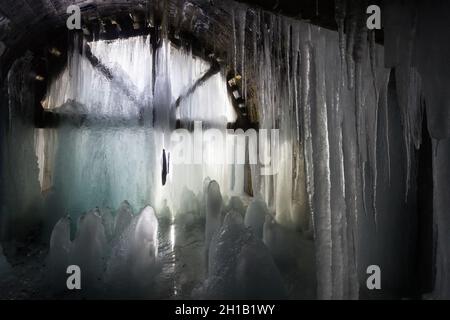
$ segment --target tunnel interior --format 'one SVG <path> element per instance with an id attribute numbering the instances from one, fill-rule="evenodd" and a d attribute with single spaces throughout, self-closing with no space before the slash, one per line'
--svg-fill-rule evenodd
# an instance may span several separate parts
<path id="1" fill-rule="evenodd" d="M 450 9 L 444 2 L 428 7 L 424 0 L 406 1 L 309 0 L 304 2 L 258 0 L 238 1 L 212 0 L 52 1 L 0 0 L 0 210 L 0 299 L 332 299 L 446 299 L 450 297 L 448 172 L 449 151 L 449 97 L 446 88 L 450 75 L 446 58 L 450 53 L 446 37 L 450 28 L 444 13 Z M 368 5 L 380 6 L 382 29 L 367 29 Z M 81 268 L 83 290 L 70 289 L 67 281 L 69 265 Z M 80 28 L 67 27 L 79 9 Z M 372 283 L 371 271 L 375 265 L 382 279 Z"/>

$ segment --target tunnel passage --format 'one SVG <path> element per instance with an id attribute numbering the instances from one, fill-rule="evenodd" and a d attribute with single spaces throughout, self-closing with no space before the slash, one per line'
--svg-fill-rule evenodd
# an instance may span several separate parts
<path id="1" fill-rule="evenodd" d="M 2 255 L 16 273 L 35 273 L 37 281 L 32 284 L 51 297 L 84 298 L 64 292 L 59 277 L 69 261 L 79 263 L 90 275 L 88 297 L 115 297 L 127 282 L 134 287 L 126 295 L 148 298 L 265 298 L 312 298 L 328 299 L 445 297 L 448 293 L 447 261 L 446 166 L 445 116 L 439 123 L 436 110 L 442 110 L 447 97 L 436 84 L 437 96 L 429 85 L 442 76 L 446 67 L 438 68 L 429 61 L 441 61 L 442 55 L 433 51 L 433 59 L 423 59 L 423 39 L 437 34 L 430 32 L 429 21 L 440 21 L 438 12 L 427 12 L 426 19 L 413 19 L 415 9 L 407 10 L 401 23 L 392 23 L 392 17 L 405 8 L 387 5 L 386 31 L 365 31 L 364 1 L 306 1 L 302 19 L 285 12 L 289 6 L 282 0 L 276 9 L 258 1 L 264 9 L 242 3 L 219 1 L 155 1 L 79 2 L 84 19 L 82 31 L 66 31 L 64 0 L 45 4 L 4 1 L 0 7 L 1 71 L 2 204 L 1 221 Z M 383 291 L 366 291 L 367 266 L 375 264 L 382 268 Z M 45 270 L 37 266 L 47 258 L 56 278 L 42 280 Z M 243 152 L 222 145 L 227 140 L 240 141 Z M 136 281 L 144 269 L 149 271 L 145 281 Z M 415 22 L 417 35 L 404 31 Z M 230 153 L 239 163 L 227 163 Z M 429 140 L 424 128 L 425 108 Z M 96 243 L 83 252 L 87 242 Z M 180 157 L 192 163 L 177 163 Z M 197 140 L 199 131 L 206 140 Z M 201 153 L 194 147 L 200 141 Z"/>

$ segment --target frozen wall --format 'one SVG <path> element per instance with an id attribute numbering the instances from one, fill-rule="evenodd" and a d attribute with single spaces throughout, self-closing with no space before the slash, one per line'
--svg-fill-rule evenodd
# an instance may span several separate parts
<path id="1" fill-rule="evenodd" d="M 262 177 L 258 184 L 253 184 L 253 189 L 261 193 L 276 213 L 277 221 L 287 226 L 302 229 L 300 222 L 312 213 L 307 227 L 315 236 L 318 288 L 318 298 L 358 298 L 357 261 L 358 231 L 357 217 L 375 205 L 376 183 L 365 179 L 366 171 L 370 171 L 372 177 L 376 177 L 377 171 L 375 159 L 378 107 L 385 102 L 388 70 L 383 68 L 383 55 L 379 47 L 363 45 L 358 50 L 357 60 L 347 59 L 341 50 L 343 39 L 333 32 L 296 21 L 238 7 L 235 11 L 236 37 L 234 52 L 238 52 L 237 70 L 241 72 L 245 69 L 256 79 L 258 105 L 261 109 L 261 128 L 280 128 L 280 146 L 278 174 Z M 238 31 L 248 25 L 253 28 L 253 34 Z M 253 49 L 250 54 L 239 54 L 244 47 Z M 367 201 L 361 197 L 368 193 Z"/>
<path id="2" fill-rule="evenodd" d="M 409 166 L 414 148 L 418 149 L 421 144 L 421 133 L 424 114 L 426 113 L 427 129 L 433 141 L 433 203 L 434 237 L 437 243 L 435 264 L 436 270 L 434 298 L 448 298 L 450 294 L 450 286 L 448 278 L 449 262 L 449 251 L 445 244 L 448 240 L 448 207 L 444 195 L 449 185 L 444 183 L 446 175 L 445 167 L 448 167 L 448 160 L 445 160 L 447 141 L 450 135 L 450 120 L 449 111 L 450 99 L 448 87 L 450 72 L 450 67 L 447 61 L 450 54 L 450 47 L 448 43 L 448 32 L 450 24 L 447 14 L 450 9 L 450 4 L 445 1 L 435 1 L 432 5 L 426 1 L 419 0 L 406 2 L 400 1 L 390 1 L 384 3 L 385 46 L 386 66 L 395 68 L 400 107 L 402 111 L 403 134 L 407 151 L 407 162 Z"/>
<path id="3" fill-rule="evenodd" d="M 97 206 L 117 207 L 122 200 L 127 199 L 136 209 L 150 203 L 157 208 L 166 200 L 173 213 L 177 212 L 180 198 L 185 187 L 197 194 L 202 190 L 204 178 L 209 177 L 220 182 L 226 192 L 233 188 L 228 186 L 229 175 L 226 164 L 214 164 L 213 158 L 225 158 L 225 150 L 215 146 L 213 142 L 200 144 L 205 148 L 205 155 L 210 161 L 201 161 L 198 165 L 170 163 L 170 154 L 173 148 L 171 135 L 175 128 L 175 120 L 179 119 L 185 128 L 193 130 L 193 121 L 202 121 L 205 127 L 214 127 L 225 133 L 226 124 L 235 120 L 236 116 L 228 96 L 225 78 L 221 72 L 214 74 L 195 89 L 196 82 L 210 70 L 210 63 L 192 55 L 189 51 L 176 48 L 165 40 L 153 56 L 149 37 L 135 37 L 124 40 L 108 41 L 98 41 L 86 44 L 108 72 L 109 78 L 90 63 L 88 53 L 79 54 L 76 50 L 72 51 L 66 68 L 51 84 L 43 104 L 46 109 L 77 121 L 83 116 L 83 126 L 64 125 L 57 130 L 58 142 L 54 170 L 54 191 L 49 202 L 52 211 L 65 212 L 76 214 Z M 169 166 L 167 182 L 163 187 L 161 179 L 163 150 L 165 150 Z M 155 61 L 155 70 L 153 79 L 153 57 Z M 187 131 L 191 138 L 194 134 Z M 39 140 L 39 146 L 45 143 Z"/>
<path id="4" fill-rule="evenodd" d="M 447 158 L 448 118 L 447 106 L 448 46 L 442 38 L 449 24 L 443 13 L 448 6 L 442 2 L 432 8 L 421 3 L 417 8 L 393 1 L 385 7 L 385 51 L 375 44 L 375 35 L 365 29 L 363 6 L 354 0 L 345 10 L 337 0 L 336 15 L 339 31 L 334 32 L 262 11 L 236 5 L 226 5 L 218 1 L 233 19 L 233 41 L 229 49 L 229 63 L 244 79 L 241 90 L 246 101 L 253 100 L 259 111 L 260 129 L 279 129 L 280 143 L 277 147 L 277 174 L 260 176 L 261 165 L 252 165 L 252 187 L 256 195 L 260 194 L 276 217 L 278 223 L 314 238 L 318 285 L 318 297 L 324 299 L 359 298 L 367 264 L 378 264 L 385 268 L 388 279 L 397 279 L 401 268 L 412 261 L 410 254 L 415 217 L 408 217 L 409 210 L 414 211 L 415 150 L 421 145 L 423 107 L 425 103 L 429 130 L 433 140 L 434 214 L 437 245 L 435 298 L 443 298 L 449 295 L 448 266 Z M 242 193 L 242 166 L 210 165 L 171 165 L 166 186 L 161 185 L 162 151 L 171 152 L 174 146 L 170 138 L 177 117 L 190 130 L 194 119 L 214 124 L 222 133 L 227 122 L 236 119 L 230 107 L 223 73 L 217 73 L 192 94 L 186 94 L 191 86 L 210 66 L 190 53 L 173 48 L 167 40 L 152 57 L 147 37 L 126 40 L 90 43 L 91 49 L 114 74 L 114 80 L 108 81 L 90 65 L 83 55 L 72 53 L 67 68 L 51 86 L 43 106 L 54 112 L 76 115 L 87 114 L 88 126 L 80 128 L 66 126 L 58 130 L 58 148 L 55 163 L 53 203 L 58 215 L 68 212 L 76 214 L 99 205 L 115 207 L 126 197 L 137 207 L 149 202 L 157 209 L 165 198 L 175 213 L 186 187 L 196 194 L 202 192 L 205 177 L 218 181 L 225 194 Z M 2 158 L 3 183 L 11 186 L 5 194 L 2 217 L 31 217 L 40 203 L 37 160 L 34 151 L 34 135 L 28 116 L 31 100 L 27 75 L 29 59 L 17 60 L 8 80 L 8 128 Z M 209 158 L 224 158 L 228 153 L 214 145 L 207 146 Z M 117 118 L 133 128 L 115 128 Z M 156 62 L 155 78 L 150 78 L 153 58 Z M 144 127 L 139 127 L 137 119 L 146 114 Z M 90 126 L 100 118 L 105 121 L 100 127 Z M 174 104 L 180 96 L 184 97 L 177 108 Z M 388 95 L 392 90 L 396 91 L 395 98 Z M 186 135 L 194 139 L 191 131 Z"/>
<path id="5" fill-rule="evenodd" d="M 2 137 L 1 156 L 2 160 L 1 177 L 3 186 L 2 195 L 2 203 L 0 220 L 1 228 L 1 235 L 2 239 L 22 238 L 38 228 L 42 215 L 42 201 L 38 177 L 39 171 L 36 155 L 34 151 L 34 80 L 30 74 L 33 57 L 29 52 L 24 57 L 16 60 L 9 72 L 4 85 L 6 96 L 2 103 Z"/>

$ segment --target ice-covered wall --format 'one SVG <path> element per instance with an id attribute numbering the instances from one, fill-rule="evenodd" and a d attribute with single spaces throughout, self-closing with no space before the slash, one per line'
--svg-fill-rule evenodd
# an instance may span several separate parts
<path id="1" fill-rule="evenodd" d="M 345 9 L 341 6 L 345 1 L 336 1 L 337 32 L 243 6 L 226 6 L 233 20 L 233 42 L 229 50 L 229 63 L 243 78 L 242 92 L 246 101 L 255 100 L 259 114 L 260 129 L 280 129 L 278 174 L 259 176 L 260 165 L 252 165 L 252 185 L 255 195 L 260 194 L 275 214 L 278 223 L 314 236 L 319 298 L 359 298 L 359 282 L 368 263 L 380 264 L 386 271 L 388 280 L 397 278 L 401 268 L 413 260 L 407 257 L 415 218 L 408 219 L 408 211 L 413 209 L 415 151 L 421 144 L 423 107 L 425 101 L 429 132 L 433 138 L 434 214 L 437 244 L 437 272 L 435 297 L 449 297 L 448 252 L 447 158 L 448 118 L 447 106 L 448 48 L 439 29 L 448 30 L 448 22 L 443 15 L 447 5 L 412 7 L 391 2 L 385 7 L 385 51 L 375 44 L 375 35 L 365 28 L 363 6 L 354 1 Z M 193 119 L 215 124 L 223 132 L 226 122 L 235 120 L 226 90 L 224 74 L 216 74 L 191 95 L 185 95 L 190 86 L 209 68 L 209 64 L 173 47 L 166 40 L 153 58 L 148 37 L 90 44 L 92 50 L 114 74 L 116 80 L 108 81 L 83 56 L 73 52 L 68 67 L 51 86 L 44 106 L 54 112 L 84 114 L 110 120 L 115 117 L 132 119 L 155 112 L 155 125 L 142 128 L 87 127 L 75 128 L 69 126 L 59 129 L 54 179 L 57 214 L 85 211 L 98 205 L 116 207 L 121 200 L 128 199 L 137 207 L 149 202 L 157 208 L 165 200 L 176 213 L 187 187 L 196 194 L 202 192 L 206 176 L 220 183 L 222 193 L 242 192 L 243 166 L 207 165 L 171 165 L 166 186 L 161 185 L 162 150 L 171 151 L 170 133 L 174 130 L 176 116 L 187 126 Z M 29 212 L 39 201 L 38 168 L 35 161 L 25 163 L 23 159 L 35 159 L 34 142 L 30 123 L 22 126 L 15 114 L 27 114 L 30 103 L 24 84 L 27 59 L 18 61 L 9 78 L 9 137 L 3 149 L 2 163 L 7 183 L 11 183 L 2 212 Z M 227 156 L 224 149 L 209 148 L 211 159 Z M 389 84 L 394 82 L 398 103 L 389 102 Z M 156 62 L 155 79 L 151 78 L 154 57 Z M 178 108 L 174 105 L 179 96 L 185 96 Z M 19 149 L 11 137 L 23 142 Z M 12 164 L 19 166 L 21 170 L 13 170 Z M 372 249 L 376 253 L 371 256 L 366 251 Z"/>
<path id="2" fill-rule="evenodd" d="M 210 63 L 192 55 L 191 51 L 175 48 L 169 41 L 164 40 L 153 58 L 150 40 L 149 36 L 109 41 L 97 41 L 87 44 L 93 54 L 112 76 L 111 80 L 92 65 L 86 52 L 81 54 L 76 50 L 72 51 L 66 68 L 51 84 L 43 104 L 46 109 L 70 117 L 83 115 L 86 123 L 81 128 L 65 125 L 57 129 L 58 141 L 54 171 L 54 187 L 49 206 L 55 211 L 77 214 L 96 206 L 116 207 L 123 199 L 127 199 L 136 209 L 150 203 L 158 209 L 165 199 L 173 212 L 177 212 L 183 190 L 187 188 L 199 194 L 202 189 L 204 179 L 208 176 L 220 182 L 225 192 L 232 189 L 228 182 L 230 175 L 226 165 L 203 162 L 197 165 L 170 163 L 170 154 L 173 147 L 171 139 L 177 118 L 188 129 L 193 129 L 193 121 L 202 121 L 205 126 L 214 127 L 225 133 L 226 124 L 235 120 L 236 116 L 227 92 L 227 86 L 224 74 L 220 72 L 213 75 L 193 90 L 194 84 L 211 69 Z M 225 150 L 205 143 L 205 156 L 225 158 Z M 163 187 L 161 179 L 163 150 L 165 150 L 169 164 L 167 183 Z"/>
<path id="3" fill-rule="evenodd" d="M 43 102 L 44 108 L 59 113 L 87 114 L 91 117 L 102 117 L 107 119 L 122 118 L 128 119 L 137 118 L 142 110 L 150 107 L 152 100 L 152 62 L 149 37 L 136 37 L 131 39 L 112 41 L 99 41 L 88 44 L 92 52 L 112 73 L 112 80 L 108 79 L 92 65 L 84 54 L 79 54 L 78 50 L 73 50 L 69 56 L 68 64 L 64 71 L 50 84 L 47 95 Z"/>
<path id="4" fill-rule="evenodd" d="M 448 31 L 450 27 L 448 16 L 450 5 L 447 1 L 419 1 L 385 1 L 383 6 L 385 34 L 385 64 L 389 67 L 395 67 L 395 73 L 402 117 L 405 144 L 407 148 L 407 165 L 410 166 L 413 150 L 420 148 L 423 118 L 426 112 L 427 130 L 433 140 L 433 199 L 435 235 L 437 246 L 435 288 L 434 297 L 439 298 L 448 298 L 450 294 L 450 284 L 448 276 L 450 252 L 446 246 L 449 235 L 448 222 L 449 212 L 445 194 L 449 187 L 444 181 L 446 176 L 445 167 L 448 167 L 448 156 L 446 157 L 447 140 L 450 135 L 450 97 L 448 87 L 450 79 L 450 66 L 447 61 L 450 54 L 450 46 L 448 40 Z M 407 178 L 415 175 L 413 170 Z"/>
<path id="5" fill-rule="evenodd" d="M 2 160 L 1 175 L 3 187 L 0 219 L 2 238 L 6 239 L 15 238 L 23 238 L 38 227 L 42 217 L 42 200 L 38 178 L 39 170 L 36 155 L 34 149 L 34 80 L 30 73 L 32 66 L 33 56 L 28 52 L 25 56 L 15 61 L 9 72 L 4 85 L 6 96 L 2 104 L 2 117 L 3 127 L 1 153 Z"/>
<path id="6" fill-rule="evenodd" d="M 278 175 L 261 177 L 260 181 L 254 181 L 253 189 L 261 194 L 276 213 L 277 221 L 287 226 L 302 229 L 306 216 L 312 215 L 308 225 L 315 238 L 319 298 L 358 298 L 358 215 L 373 214 L 375 223 L 376 219 L 377 136 L 378 110 L 386 104 L 387 86 L 390 70 L 384 68 L 382 50 L 372 42 L 357 43 L 357 29 L 352 36 L 339 37 L 338 33 L 297 21 L 237 6 L 234 10 L 235 22 L 235 42 L 230 51 L 237 53 L 234 63 L 238 72 L 246 72 L 255 80 L 261 128 L 280 128 L 280 146 Z M 243 28 L 251 28 L 252 32 L 242 32 Z M 345 53 L 346 42 L 350 52 Z"/>

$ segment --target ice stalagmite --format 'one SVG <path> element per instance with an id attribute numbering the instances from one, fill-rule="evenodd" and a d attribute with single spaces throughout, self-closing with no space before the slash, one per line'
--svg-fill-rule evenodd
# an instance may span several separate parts
<path id="1" fill-rule="evenodd" d="M 122 292 L 125 296 L 138 297 L 145 296 L 151 294 L 151 289 L 159 269 L 158 259 L 158 223 L 153 209 L 147 205 L 138 215 L 134 216 L 130 224 L 123 233 L 119 240 L 114 244 L 108 261 L 104 280 L 106 284 L 111 290 L 113 296 Z"/>
<path id="2" fill-rule="evenodd" d="M 198 200 L 196 195 L 190 190 L 185 186 L 181 194 L 181 198 L 177 207 L 179 208 L 176 214 L 176 220 L 179 225 L 183 225 L 185 227 L 189 227 L 197 222 L 200 214 L 200 204 Z"/>
<path id="3" fill-rule="evenodd" d="M 206 215 L 205 238 L 205 245 L 206 261 L 208 261 L 209 245 L 210 247 L 211 240 L 220 227 L 222 222 L 222 214 L 223 202 L 219 184 L 214 180 L 209 183 L 207 192 L 206 205 Z"/>
<path id="4" fill-rule="evenodd" d="M 52 233 L 51 232 L 50 245 L 48 263 L 50 274 L 54 283 L 59 284 L 61 288 L 65 283 L 64 279 L 66 278 L 66 270 L 69 265 L 71 251 L 72 245 L 70 237 L 70 227 L 71 221 L 70 217 L 62 217 L 57 223 L 54 227 Z"/>
<path id="5" fill-rule="evenodd" d="M 209 185 L 211 181 L 212 180 L 208 177 L 207 177 L 203 179 L 203 184 L 201 196 L 201 216 L 204 217 L 206 216 L 207 208 L 207 194 Z"/>
<path id="6" fill-rule="evenodd" d="M 199 211 L 199 204 L 196 196 L 192 191 L 185 187 L 184 186 L 182 193 L 180 201 L 178 214 L 186 214 L 197 215 Z"/>
<path id="7" fill-rule="evenodd" d="M 238 213 L 231 211 L 225 216 L 223 224 L 211 243 L 209 258 L 209 276 L 203 285 L 202 296 L 208 299 L 285 299 L 287 294 L 279 271 L 275 265 L 269 251 L 260 240 L 247 229 L 245 227 L 243 223 L 242 216 Z"/>
<path id="8" fill-rule="evenodd" d="M 115 237 L 120 237 L 121 234 L 127 229 L 131 222 L 133 218 L 133 212 L 131 207 L 128 201 L 123 201 L 116 213 L 114 227 L 114 233 Z"/>
<path id="9" fill-rule="evenodd" d="M 228 204 L 226 208 L 226 212 L 233 211 L 234 211 L 241 214 L 243 218 L 245 215 L 246 209 L 244 204 L 241 199 L 237 196 L 232 196 L 230 199 Z"/>
<path id="10" fill-rule="evenodd" d="M 266 204 L 262 198 L 262 197 L 258 196 L 251 202 L 247 209 L 245 216 L 245 225 L 251 229 L 254 233 L 256 237 L 262 239 L 263 233 L 263 228 L 266 216 L 269 214 L 269 211 Z"/>
<path id="11" fill-rule="evenodd" d="M 293 270 L 301 285 L 301 296 L 308 299 L 315 298 L 318 290 L 316 279 L 315 246 L 313 242 L 304 238 L 300 233 L 289 229 L 277 223 L 271 215 L 266 215 L 263 230 L 263 241 L 270 252 L 277 266 L 284 274 L 289 273 Z"/>
<path id="12" fill-rule="evenodd" d="M 114 234 L 115 224 L 115 220 L 111 209 L 107 208 L 102 208 L 101 210 L 100 208 L 100 213 L 105 231 L 105 235 L 108 241 L 109 241 L 113 238 Z"/>
<path id="13" fill-rule="evenodd" d="M 131 271 L 132 277 L 135 279 L 140 279 L 143 275 L 146 280 L 145 273 L 154 268 L 158 254 L 158 223 L 153 208 L 146 206 L 136 218 L 134 234 L 132 241 L 130 244 L 130 263 L 132 260 Z"/>
<path id="14" fill-rule="evenodd" d="M 105 267 L 106 249 L 107 243 L 103 224 L 98 209 L 95 209 L 80 217 L 78 228 L 72 247 L 70 255 L 70 262 L 80 267 L 83 272 L 84 283 L 92 289 L 98 289 L 101 284 L 101 281 Z"/>

